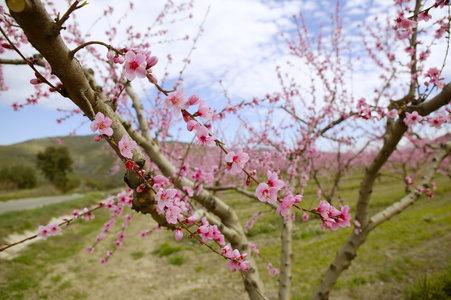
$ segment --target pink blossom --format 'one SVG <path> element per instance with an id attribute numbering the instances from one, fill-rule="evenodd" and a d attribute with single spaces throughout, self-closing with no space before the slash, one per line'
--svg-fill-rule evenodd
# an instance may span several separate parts
<path id="1" fill-rule="evenodd" d="M 47 228 L 51 236 L 55 236 L 56 235 L 60 232 L 62 231 L 60 227 L 59 228 L 58 224 L 49 224 L 48 223 Z"/>
<path id="2" fill-rule="evenodd" d="M 125 54 L 125 59 L 126 63 L 125 68 L 125 77 L 130 81 L 134 80 L 137 77 L 141 78 L 145 78 L 147 76 L 146 63 L 146 56 L 141 53 L 136 54 L 136 53 L 130 50 Z"/>
<path id="3" fill-rule="evenodd" d="M 198 139 L 196 140 L 196 144 L 198 144 L 204 146 L 208 146 L 215 145 L 216 143 L 216 137 L 215 137 L 211 135 L 210 134 L 208 130 L 205 126 L 199 126 L 196 131 L 196 135 Z"/>
<path id="4" fill-rule="evenodd" d="M 408 2 L 411 0 L 396 0 L 394 1 L 396 5 L 402 5 L 400 4 Z"/>
<path id="5" fill-rule="evenodd" d="M 277 189 L 278 190 L 280 190 L 285 184 L 283 180 L 278 179 L 278 176 L 276 172 L 272 172 L 268 170 L 267 172 L 267 176 L 268 180 L 267 183 L 269 187 L 273 187 Z"/>
<path id="6" fill-rule="evenodd" d="M 409 29 L 414 28 L 417 26 L 417 22 L 403 17 L 404 16 L 400 16 L 395 20 L 396 22 L 396 26 L 394 26 L 398 29 Z"/>
<path id="7" fill-rule="evenodd" d="M 92 246 L 88 246 L 86 249 L 87 252 L 89 253 L 93 253 L 94 249 Z"/>
<path id="8" fill-rule="evenodd" d="M 285 217 L 286 217 L 289 210 L 291 208 L 295 201 L 294 197 L 290 194 L 283 198 L 280 204 L 277 208 L 276 210 L 276 214 L 280 214 Z"/>
<path id="9" fill-rule="evenodd" d="M 160 210 L 162 211 L 165 207 L 169 207 L 173 205 L 172 204 L 177 193 L 176 189 L 171 188 L 166 190 L 160 189 L 155 196 L 155 200 L 157 201 L 157 205 Z"/>
<path id="10" fill-rule="evenodd" d="M 448 122 L 448 119 L 444 112 L 440 112 L 435 114 L 431 117 L 427 117 L 427 121 L 430 126 L 440 129 L 442 124 L 444 124 Z"/>
<path id="11" fill-rule="evenodd" d="M 269 270 L 269 274 L 271 275 L 275 275 L 279 274 L 279 273 L 278 269 L 273 268 Z"/>
<path id="12" fill-rule="evenodd" d="M 228 168 L 230 173 L 232 174 L 236 174 L 240 172 L 242 170 L 249 159 L 249 155 L 241 150 L 240 148 L 236 153 L 233 151 L 227 152 L 229 153 L 225 156 L 225 160 L 228 164 L 229 168 Z"/>
<path id="13" fill-rule="evenodd" d="M 393 119 L 397 117 L 398 115 L 398 113 L 396 109 L 394 109 L 390 110 L 387 114 L 387 118 L 389 118 Z"/>
<path id="14" fill-rule="evenodd" d="M 258 248 L 253 243 L 249 242 L 248 244 L 251 251 L 255 253 L 257 255 L 261 254 L 260 253 Z"/>
<path id="15" fill-rule="evenodd" d="M 117 239 L 114 243 L 114 245 L 118 248 L 120 248 L 122 245 L 123 244 L 122 241 L 118 240 Z"/>
<path id="16" fill-rule="evenodd" d="M 88 220 L 93 219 L 95 218 L 94 214 L 85 207 L 83 210 L 83 212 L 81 216 L 79 217 L 82 219 L 86 221 L 90 221 Z"/>
<path id="17" fill-rule="evenodd" d="M 189 131 L 196 130 L 196 132 L 201 125 L 195 120 L 189 120 L 187 123 L 187 130 Z"/>
<path id="18" fill-rule="evenodd" d="M 445 86 L 445 81 L 444 83 L 443 78 L 440 77 L 441 73 L 438 69 L 434 67 L 435 68 L 430 68 L 425 75 L 426 77 L 430 77 L 431 78 L 430 82 L 434 83 L 437 87 L 441 89 Z M 426 83 L 427 86 L 430 83 Z"/>
<path id="19" fill-rule="evenodd" d="M 449 4 L 449 1 L 443 0 L 435 0 L 435 5 L 434 5 L 435 7 L 440 6 L 440 8 L 443 8 L 448 1 Z"/>
<path id="20" fill-rule="evenodd" d="M 174 108 L 173 112 L 175 116 L 179 115 L 182 109 L 188 109 L 189 107 L 189 103 L 185 96 L 185 89 L 181 89 L 181 90 L 174 92 L 167 96 L 163 104 L 163 107 L 167 109 Z"/>
<path id="21" fill-rule="evenodd" d="M 112 121 L 109 117 L 105 117 L 102 112 L 98 112 L 95 116 L 95 120 L 91 123 L 90 127 L 93 132 L 97 131 L 98 129 L 101 134 L 104 134 L 108 136 L 110 136 L 114 133 L 111 127 Z"/>
<path id="22" fill-rule="evenodd" d="M 50 232 L 46 226 L 39 225 L 41 226 L 38 227 L 38 231 L 36 235 L 40 237 L 44 240 L 45 240 L 51 235 Z"/>
<path id="23" fill-rule="evenodd" d="M 119 142 L 118 145 L 120 152 L 123 157 L 131 159 L 133 158 L 133 154 L 132 151 L 137 145 L 135 141 L 129 141 L 127 133 L 126 135 L 125 133 Z"/>
<path id="24" fill-rule="evenodd" d="M 370 119 L 372 111 L 369 105 L 367 104 L 366 103 L 364 98 L 362 98 L 358 100 L 357 107 L 360 117 L 366 120 Z"/>
<path id="25" fill-rule="evenodd" d="M 448 23 L 450 22 L 445 22 L 442 20 L 440 20 L 437 22 L 440 26 L 436 31 L 435 35 L 433 36 L 437 39 L 441 39 L 443 35 L 447 32 L 450 24 Z"/>
<path id="26" fill-rule="evenodd" d="M 202 101 L 199 106 L 199 108 L 195 115 L 200 117 L 206 120 L 212 120 L 213 114 L 211 111 L 211 108 L 204 102 L 206 101 Z"/>
<path id="27" fill-rule="evenodd" d="M 349 227 L 351 226 L 350 223 L 351 218 L 350 209 L 348 205 L 345 205 L 341 207 L 340 214 L 335 220 L 340 227 Z"/>
<path id="28" fill-rule="evenodd" d="M 166 219 L 169 224 L 176 224 L 178 223 L 178 219 L 182 217 L 181 213 L 182 211 L 179 207 L 175 206 L 170 206 L 166 211 Z"/>
<path id="29" fill-rule="evenodd" d="M 417 19 L 417 21 L 425 20 L 423 21 L 427 22 L 432 18 L 431 14 L 430 16 L 427 11 L 422 11 L 424 12 L 419 13 Z"/>
<path id="30" fill-rule="evenodd" d="M 302 215 L 302 220 L 305 222 L 309 220 L 309 214 L 305 213 Z"/>
<path id="31" fill-rule="evenodd" d="M 326 201 L 321 201 L 317 209 L 320 214 L 322 222 L 321 227 L 322 229 L 327 228 L 336 231 L 340 227 L 350 227 L 351 214 L 349 212 L 349 205 L 342 206 L 340 211 L 331 205 Z"/>
<path id="32" fill-rule="evenodd" d="M 341 213 L 336 208 L 331 205 L 326 201 L 322 200 L 324 201 L 320 201 L 320 203 L 317 209 L 317 210 L 320 214 L 322 218 L 333 218 L 339 215 Z"/>
<path id="33" fill-rule="evenodd" d="M 178 241 L 182 239 L 183 235 L 182 229 L 181 228 L 177 228 L 175 231 L 175 239 Z"/>
<path id="34" fill-rule="evenodd" d="M 232 250 L 230 243 L 221 249 L 221 250 L 223 254 L 227 259 L 228 257 L 228 268 L 232 270 L 233 273 L 237 270 L 248 271 L 249 269 L 249 261 L 244 261 L 245 257 L 246 258 L 247 254 L 243 254 L 241 255 L 237 249 Z"/>
<path id="35" fill-rule="evenodd" d="M 257 188 L 255 193 L 256 193 L 257 198 L 262 202 L 266 202 L 271 204 L 275 204 L 277 201 L 277 194 L 278 190 L 277 189 L 273 187 L 269 187 L 267 183 L 260 183 Z"/>
<path id="36" fill-rule="evenodd" d="M 421 121 L 422 121 L 423 117 L 419 115 L 417 111 L 415 111 L 412 113 L 406 112 L 405 115 L 404 122 L 406 126 L 410 127 L 416 125 Z"/>
<path id="37" fill-rule="evenodd" d="M 407 185 L 413 185 L 414 182 L 413 181 L 411 177 L 410 176 L 406 176 L 405 179 L 406 186 Z"/>
<path id="38" fill-rule="evenodd" d="M 142 231 L 140 234 L 140 235 L 142 238 L 146 237 L 149 233 L 151 231 L 147 230 L 144 230 L 146 231 Z"/>
<path id="39" fill-rule="evenodd" d="M 74 219 L 78 218 L 78 217 L 80 213 L 78 210 L 74 210 L 72 213 L 72 218 Z"/>

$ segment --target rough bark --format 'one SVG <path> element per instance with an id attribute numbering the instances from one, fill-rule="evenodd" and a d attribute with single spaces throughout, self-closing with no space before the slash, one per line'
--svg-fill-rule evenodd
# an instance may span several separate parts
<path id="1" fill-rule="evenodd" d="M 293 222 L 292 218 L 288 218 L 288 219 L 283 225 L 282 233 L 281 238 L 282 242 L 281 259 L 281 263 L 279 279 L 279 300 L 287 300 L 291 299 L 291 291 L 292 269 L 292 259 L 293 255 L 292 244 Z M 289 209 L 288 215 L 291 216 L 293 210 Z"/>

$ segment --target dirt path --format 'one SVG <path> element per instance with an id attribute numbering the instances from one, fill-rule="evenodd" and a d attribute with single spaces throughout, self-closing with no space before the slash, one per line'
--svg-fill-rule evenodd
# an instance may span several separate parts
<path id="1" fill-rule="evenodd" d="M 66 195 L 50 196 L 34 198 L 30 198 L 10 200 L 2 202 L 0 202 L 0 214 L 11 211 L 14 211 L 34 208 L 55 203 L 57 203 L 75 199 L 82 197 L 84 195 L 76 193 L 78 194 Z"/>

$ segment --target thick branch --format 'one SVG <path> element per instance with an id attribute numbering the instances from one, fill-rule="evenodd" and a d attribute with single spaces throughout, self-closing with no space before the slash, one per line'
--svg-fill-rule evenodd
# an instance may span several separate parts
<path id="1" fill-rule="evenodd" d="M 386 208 L 382 211 L 372 216 L 368 224 L 367 230 L 370 231 L 384 222 L 390 219 L 397 214 L 398 214 L 417 201 L 421 194 L 420 189 L 424 191 L 427 188 L 429 188 L 434 176 L 442 161 L 446 156 L 451 154 L 451 141 L 441 145 L 431 163 L 425 173 L 421 182 L 417 188 L 410 191 L 411 192 L 397 202 Z"/>
<path id="2" fill-rule="evenodd" d="M 219 217 L 221 223 L 218 228 L 224 235 L 234 248 L 238 249 L 241 252 L 249 252 L 248 240 L 240 223 L 238 217 L 231 207 L 224 203 L 223 201 L 206 190 L 203 190 L 200 194 L 191 197 L 210 212 Z M 129 127 L 128 131 L 130 135 L 143 149 L 166 177 L 173 177 L 175 168 L 163 154 L 159 146 L 155 143 L 144 138 L 141 134 Z M 255 262 L 252 257 L 249 257 L 250 262 L 249 267 L 249 271 L 245 272 L 246 276 L 259 291 L 264 296 L 264 287 L 259 275 Z M 195 187 L 194 183 L 186 177 L 173 183 L 179 190 L 186 186 Z M 260 295 L 252 288 L 248 281 L 244 281 L 246 289 L 251 299 L 261 299 Z"/>
<path id="3" fill-rule="evenodd" d="M 390 216 L 403 209 L 409 204 L 414 202 L 419 195 L 416 195 L 414 191 L 406 197 L 406 200 L 402 200 L 387 211 L 381 212 L 386 216 L 377 215 L 370 219 L 368 216 L 368 208 L 374 183 L 381 168 L 395 149 L 407 128 L 403 121 L 404 115 L 403 113 L 394 125 L 393 132 L 385 142 L 383 146 L 372 162 L 368 167 L 361 185 L 360 195 L 358 200 L 356 218 L 362 224 L 362 232 L 357 235 L 352 233 L 344 244 L 322 279 L 311 299 L 328 299 L 330 291 L 336 282 L 341 272 L 347 269 L 356 255 L 358 249 L 365 241 L 370 232 Z M 427 115 L 443 106 L 451 102 L 451 84 L 448 84 L 441 92 L 430 100 L 419 105 L 417 110 L 422 116 Z M 435 172 L 437 166 L 446 155 L 443 151 L 438 153 L 431 165 L 426 173 Z M 427 175 L 430 177 L 424 177 L 431 179 L 433 175 Z"/>

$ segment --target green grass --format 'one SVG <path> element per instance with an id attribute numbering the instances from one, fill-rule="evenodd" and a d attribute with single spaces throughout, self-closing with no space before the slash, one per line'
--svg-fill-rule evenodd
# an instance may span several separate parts
<path id="1" fill-rule="evenodd" d="M 11 260 L 0 260 L 0 299 L 25 299 L 26 291 L 38 291 L 40 286 L 40 280 L 52 271 L 52 264 L 62 263 L 77 253 L 86 246 L 85 236 L 90 233 L 99 229 L 103 224 L 108 214 L 108 211 L 99 211 L 94 214 L 98 217 L 88 222 L 81 220 L 77 220 L 68 227 L 63 229 L 64 234 L 49 238 L 48 242 L 32 244 L 22 251 L 19 256 Z M 1 238 L 12 232 L 20 232 L 24 230 L 37 230 L 38 225 L 45 225 L 52 217 L 65 214 L 69 216 L 74 208 L 84 209 L 83 207 L 90 206 L 106 196 L 102 193 L 91 193 L 80 199 L 50 205 L 34 209 L 17 212 L 10 212 L 0 215 L 0 228 Z M 55 283 L 60 283 L 62 279 L 58 274 L 49 279 Z M 70 282 L 62 282 L 59 286 L 60 290 L 70 287 Z"/>
<path id="2" fill-rule="evenodd" d="M 182 247 L 180 246 L 173 246 L 168 243 L 165 242 L 165 243 L 159 245 L 159 247 L 152 252 L 152 254 L 157 255 L 161 257 L 168 256 L 174 253 L 181 251 Z"/>
<path id="3" fill-rule="evenodd" d="M 337 282 L 333 292 L 347 292 L 347 298 L 364 299 L 367 292 L 378 283 L 383 282 L 388 294 L 403 289 L 406 299 L 420 299 L 414 296 L 439 291 L 443 293 L 442 285 L 451 286 L 446 278 L 451 278 L 451 268 L 440 263 L 451 259 L 450 254 L 444 249 L 451 249 L 451 201 L 451 187 L 446 177 L 439 177 L 435 180 L 438 187 L 434 199 L 423 197 L 415 204 L 374 230 L 360 249 L 350 268 L 344 272 Z M 86 236 L 98 230 L 109 216 L 109 212 L 100 210 L 91 222 L 78 221 L 65 230 L 63 235 L 50 238 L 47 243 L 37 243 L 30 246 L 18 257 L 10 261 L 0 260 L 0 299 L 27 299 L 31 291 L 44 291 L 35 298 L 46 299 L 48 292 L 41 285 L 41 278 L 48 278 L 55 287 L 61 290 L 61 298 L 75 290 L 66 277 L 54 272 L 53 264 L 62 264 L 88 245 Z M 320 222 L 313 217 L 307 222 L 302 222 L 298 214 L 293 235 L 292 299 L 307 299 L 352 229 L 346 228 L 333 232 L 320 229 Z M 214 276 L 216 268 L 225 268 L 226 263 L 194 240 L 186 238 L 179 242 L 174 241 L 173 233 L 168 233 L 167 238 L 159 240 L 156 249 L 150 253 L 163 264 L 182 267 L 193 274 Z M 76 207 L 80 209 L 97 201 L 102 194 L 89 194 L 86 198 L 19 213 L 8 213 L 0 216 L 0 237 L 10 232 L 36 228 L 40 224 L 45 224 L 53 216 L 68 214 Z M 249 233 L 249 240 L 256 244 L 264 258 L 280 269 L 280 232 L 283 220 L 272 211 L 261 216 Z M 405 195 L 403 186 L 391 178 L 382 178 L 374 190 L 371 205 L 371 213 L 377 212 Z M 243 225 L 257 210 L 268 210 L 259 203 L 229 191 L 220 197 L 235 207 Z M 359 185 L 357 178 L 351 177 L 340 192 L 343 199 L 354 209 Z M 264 260 L 256 259 L 258 267 L 268 292 L 277 295 L 277 277 L 269 276 Z M 148 258 L 149 250 L 137 248 L 126 255 L 139 265 Z M 312 189 L 303 202 L 317 203 L 316 190 Z M 227 272 L 223 280 L 226 284 L 231 280 L 241 280 L 236 273 Z M 205 254 L 214 257 L 214 267 L 201 259 Z M 121 278 L 116 275 L 108 275 L 104 279 L 112 283 Z M 89 296 L 83 292 L 66 297 L 83 299 Z M 83 266 L 68 270 L 78 275 L 83 274 Z M 88 263 L 97 263 L 97 257 Z M 117 258 L 113 258 L 108 264 L 113 264 Z M 91 279 L 95 280 L 97 275 L 93 274 Z"/>
<path id="4" fill-rule="evenodd" d="M 442 300 L 451 299 L 451 265 L 449 262 L 442 270 L 429 274 L 425 273 L 421 275 L 417 276 L 417 280 L 413 283 L 405 288 L 404 293 L 406 299 L 413 300 Z"/>
<path id="5" fill-rule="evenodd" d="M 179 266 L 183 265 L 186 261 L 186 258 L 184 256 L 180 255 L 174 255 L 176 256 L 172 256 L 169 258 L 169 262 L 171 265 L 175 265 Z"/>
<path id="6" fill-rule="evenodd" d="M 46 225 L 52 217 L 64 215 L 70 215 L 75 208 L 81 210 L 85 207 L 90 207 L 105 199 L 108 194 L 104 192 L 91 192 L 78 199 L 48 205 L 32 209 L 26 210 L 7 212 L 0 215 L 0 242 L 3 243 L 6 236 L 11 232 L 20 233 L 24 232 L 26 230 L 37 230 L 39 225 Z"/>
<path id="7" fill-rule="evenodd" d="M 145 256 L 145 253 L 141 251 L 136 251 L 138 252 L 134 252 L 130 253 L 130 254 L 134 260 L 137 260 Z"/>

